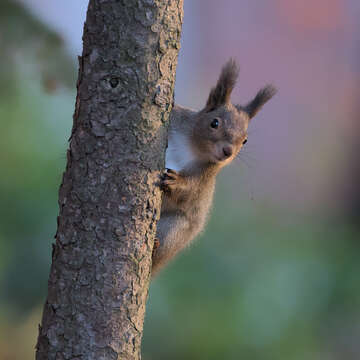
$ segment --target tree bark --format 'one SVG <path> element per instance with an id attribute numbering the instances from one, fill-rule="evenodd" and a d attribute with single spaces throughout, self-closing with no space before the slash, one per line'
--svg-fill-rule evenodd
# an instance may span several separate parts
<path id="1" fill-rule="evenodd" d="M 83 36 L 83 55 L 79 59 L 80 64 L 74 121 L 66 167 L 59 193 L 60 212 L 48 286 L 48 294 L 39 331 L 36 359 L 139 359 L 145 307 L 150 277 L 153 242 L 160 211 L 161 195 L 157 185 L 160 172 L 163 168 L 166 143 L 166 126 L 173 99 L 173 91 L 183 12 L 183 0 L 90 0 Z"/>

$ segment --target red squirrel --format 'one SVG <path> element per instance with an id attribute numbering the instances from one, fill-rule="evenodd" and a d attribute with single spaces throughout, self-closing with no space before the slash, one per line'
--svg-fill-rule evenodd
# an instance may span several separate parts
<path id="1" fill-rule="evenodd" d="M 187 246 L 204 228 L 213 199 L 216 177 L 220 170 L 235 158 L 247 140 L 247 130 L 250 121 L 267 101 L 275 95 L 276 89 L 271 85 L 262 88 L 253 99 L 245 106 L 231 104 L 230 99 L 231 93 L 236 83 L 239 71 L 238 64 L 231 58 L 223 67 L 219 78 L 215 87 L 211 90 L 205 107 L 198 112 L 176 105 L 171 112 L 165 163 L 166 170 L 161 180 L 161 187 L 164 193 L 160 219 L 157 225 L 156 243 L 153 253 L 152 275 L 156 273 L 181 250 Z"/>

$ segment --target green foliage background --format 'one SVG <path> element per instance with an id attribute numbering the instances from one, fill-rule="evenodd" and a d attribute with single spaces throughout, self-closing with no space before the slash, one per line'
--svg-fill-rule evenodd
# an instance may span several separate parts
<path id="1" fill-rule="evenodd" d="M 360 355 L 359 337 L 360 333 L 359 241 L 359 227 L 354 223 L 348 224 L 344 218 L 308 217 L 275 207 L 268 202 L 252 200 L 245 190 L 234 190 L 243 179 L 236 164 L 221 176 L 216 195 L 215 207 L 209 226 L 198 242 L 175 262 L 152 283 L 147 311 L 144 340 L 144 359 L 282 359 L 358 359 Z M 51 256 L 51 245 L 56 229 L 57 193 L 65 163 L 65 154 L 72 121 L 76 66 L 64 49 L 61 39 L 18 4 L 9 0 L 1 1 L 0 10 L 0 46 L 2 50 L 0 61 L 0 160 L 1 164 L 0 195 L 0 359 L 32 359 L 41 309 L 45 296 Z"/>

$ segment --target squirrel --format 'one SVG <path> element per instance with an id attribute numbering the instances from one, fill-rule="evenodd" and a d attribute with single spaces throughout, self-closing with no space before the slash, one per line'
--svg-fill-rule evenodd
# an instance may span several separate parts
<path id="1" fill-rule="evenodd" d="M 230 101 L 230 96 L 238 78 L 239 68 L 236 62 L 231 58 L 223 67 L 216 85 L 210 92 L 207 102 L 204 108 L 198 112 L 175 104 L 170 115 L 170 124 L 168 132 L 168 145 L 165 157 L 165 172 L 161 178 L 160 186 L 163 191 L 163 198 L 160 219 L 157 225 L 156 238 L 152 258 L 152 272 L 153 276 L 181 250 L 185 248 L 204 228 L 211 206 L 215 188 L 216 176 L 222 168 L 230 163 L 237 155 L 247 140 L 247 130 L 250 121 L 267 101 L 271 99 L 277 91 L 274 86 L 268 85 L 261 89 L 247 105 L 233 105 Z"/>

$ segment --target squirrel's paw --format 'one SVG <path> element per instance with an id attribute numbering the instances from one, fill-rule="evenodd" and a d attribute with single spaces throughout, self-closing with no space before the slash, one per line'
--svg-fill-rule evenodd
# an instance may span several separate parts
<path id="1" fill-rule="evenodd" d="M 174 170 L 170 169 L 166 169 L 166 170 L 162 177 L 161 176 L 161 181 L 160 185 L 162 190 L 166 192 L 170 192 L 174 190 L 178 187 L 179 187 L 181 183 L 181 179 L 182 179 L 180 174 Z"/>
<path id="2" fill-rule="evenodd" d="M 155 252 L 159 247 L 160 245 L 160 242 L 158 238 L 155 238 L 154 240 L 154 244 L 152 252 L 153 256 Z"/>

